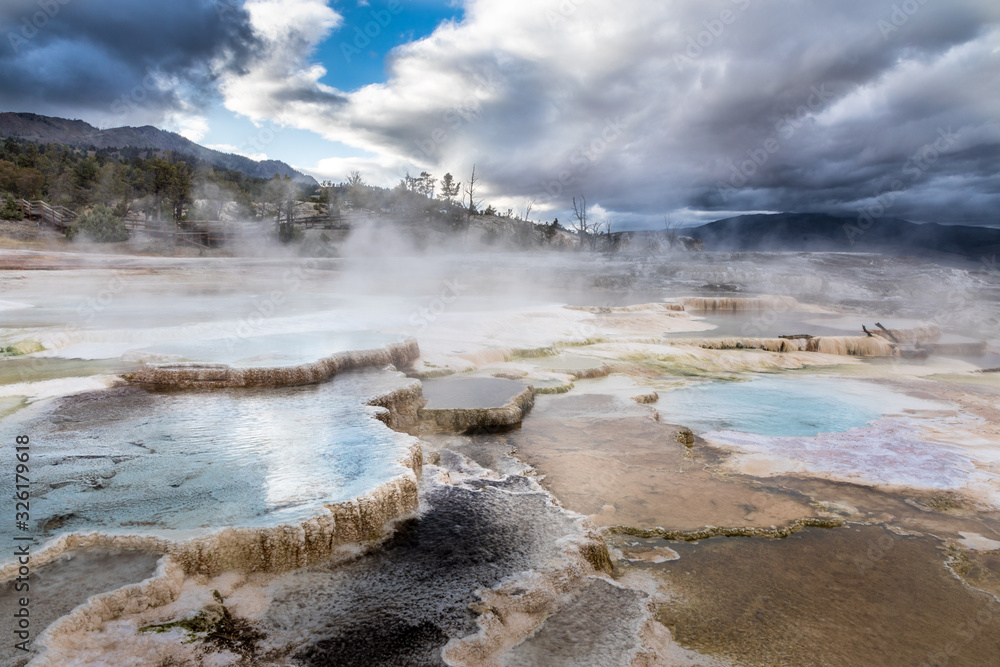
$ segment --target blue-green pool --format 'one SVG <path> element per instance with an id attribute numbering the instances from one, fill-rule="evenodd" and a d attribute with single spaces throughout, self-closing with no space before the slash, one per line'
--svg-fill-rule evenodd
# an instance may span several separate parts
<path id="1" fill-rule="evenodd" d="M 657 407 L 664 421 L 685 425 L 699 433 L 726 430 L 772 436 L 814 436 L 820 433 L 839 432 L 863 425 L 885 414 L 899 411 L 908 407 L 925 407 L 927 402 L 898 393 L 885 386 L 859 380 L 811 376 L 755 376 L 746 382 L 704 382 L 661 393 Z"/>

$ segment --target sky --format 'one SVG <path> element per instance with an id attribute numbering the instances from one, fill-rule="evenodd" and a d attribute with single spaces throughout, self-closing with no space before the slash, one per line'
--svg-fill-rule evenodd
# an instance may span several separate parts
<path id="1" fill-rule="evenodd" d="M 0 8 L 0 109 L 82 119 L 100 127 L 153 124 L 219 150 L 284 161 L 320 180 L 342 181 L 354 169 L 373 185 L 393 186 L 407 173 L 451 174 L 464 183 L 475 165 L 484 202 L 523 213 L 530 202 L 534 220 L 568 219 L 573 198 L 585 197 L 593 219 L 607 219 L 616 230 L 696 224 L 748 212 L 825 212 L 853 216 L 892 216 L 923 222 L 1000 225 L 1000 2 L 993 0 L 396 0 L 4 0 Z"/>

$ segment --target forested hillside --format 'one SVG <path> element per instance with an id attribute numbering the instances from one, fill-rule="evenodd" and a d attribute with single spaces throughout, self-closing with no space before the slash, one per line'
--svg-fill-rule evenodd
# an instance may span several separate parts
<path id="1" fill-rule="evenodd" d="M 133 127 L 121 127 L 101 130 L 83 121 L 25 113 L 1 112 L 0 117 L 0 138 L 10 138 L 41 144 L 57 144 L 86 149 L 133 148 L 145 150 L 168 151 L 193 157 L 223 169 L 239 171 L 250 177 L 269 179 L 276 174 L 282 177 L 289 176 L 293 181 L 307 185 L 317 185 L 315 179 L 294 169 L 287 164 L 277 160 L 258 161 L 239 155 L 218 151 L 199 145 L 178 134 L 151 126 Z M 261 153 L 261 147 L 251 140 L 246 148 Z"/>
<path id="2" fill-rule="evenodd" d="M 180 219 L 190 213 L 195 200 L 234 202 L 249 216 L 257 215 L 258 203 L 275 197 L 268 190 L 269 180 L 245 176 L 242 172 L 218 168 L 196 158 L 164 151 L 156 151 L 131 148 L 119 149 L 83 150 L 59 144 L 38 145 L 33 143 L 8 139 L 0 149 L 0 192 L 28 199 L 39 199 L 78 210 L 101 204 L 113 209 L 119 217 L 139 213 L 164 219 Z"/>

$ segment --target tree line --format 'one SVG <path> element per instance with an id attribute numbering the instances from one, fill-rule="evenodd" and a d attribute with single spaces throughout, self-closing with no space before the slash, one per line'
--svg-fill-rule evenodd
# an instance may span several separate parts
<path id="1" fill-rule="evenodd" d="M 264 220 L 270 218 L 294 220 L 297 203 L 314 203 L 316 215 L 337 215 L 352 210 L 383 212 L 423 213 L 432 218 L 483 215 L 520 218 L 510 209 L 503 213 L 490 205 L 484 206 L 479 194 L 480 179 L 474 167 L 464 186 L 449 172 L 439 179 L 425 171 L 414 177 L 407 173 L 394 189 L 368 185 L 356 170 L 340 183 L 325 182 L 317 186 L 294 182 L 286 176 L 263 179 L 219 167 L 192 156 L 165 151 L 133 148 L 115 149 L 79 148 L 58 144 L 38 144 L 9 137 L 0 148 L 0 193 L 29 200 L 39 199 L 80 211 L 99 205 L 109 207 L 118 217 L 144 216 L 148 219 L 168 221 L 219 219 L 225 209 L 235 218 Z M 525 220 L 530 212 L 530 203 L 525 212 Z"/>
<path id="2" fill-rule="evenodd" d="M 193 202 L 208 193 L 208 199 L 232 201 L 252 214 L 256 203 L 265 192 L 269 181 L 247 176 L 240 172 L 219 168 L 193 157 L 164 151 L 136 149 L 81 149 L 59 144 L 38 144 L 7 139 L 0 149 L 0 192 L 29 200 L 40 199 L 76 210 L 103 204 L 121 218 L 131 214 L 159 220 L 179 220 L 192 213 Z"/>
<path id="3" fill-rule="evenodd" d="M 161 222 L 204 221 L 228 218 L 276 222 L 278 240 L 292 240 L 296 220 L 308 215 L 335 218 L 362 210 L 458 232 L 467 231 L 473 216 L 497 216 L 530 224 L 531 202 L 521 211 L 501 211 L 484 201 L 480 193 L 481 177 L 474 165 L 467 179 L 460 181 L 449 172 L 438 178 L 424 170 L 416 176 L 407 173 L 393 189 L 369 185 L 356 170 L 339 183 L 302 184 L 279 174 L 268 180 L 218 167 L 196 157 L 159 150 L 133 148 L 115 149 L 80 148 L 59 144 L 40 144 L 9 137 L 0 148 L 0 219 L 20 217 L 15 198 L 40 199 L 81 212 L 100 222 L 93 226 L 112 228 L 111 221 L 133 216 Z M 587 223 L 585 203 L 577 209 L 577 230 L 582 240 L 591 242 L 601 229 Z M 538 227 L 539 241 L 550 241 L 563 227 L 557 221 Z M 121 240 L 118 227 L 107 239 Z"/>

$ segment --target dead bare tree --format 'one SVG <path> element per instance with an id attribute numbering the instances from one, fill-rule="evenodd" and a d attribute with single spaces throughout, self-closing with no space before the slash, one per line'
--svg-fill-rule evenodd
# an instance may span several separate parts
<path id="1" fill-rule="evenodd" d="M 572 199 L 573 203 L 575 222 L 574 228 L 579 237 L 581 247 L 586 242 L 593 250 L 596 244 L 595 227 L 589 220 L 585 195 L 580 195 L 580 202 L 578 205 L 576 196 Z"/>
<path id="2" fill-rule="evenodd" d="M 471 176 L 465 188 L 465 194 L 468 198 L 467 216 L 475 215 L 483 202 L 475 198 L 479 180 L 476 174 L 476 166 L 473 165 Z"/>
<path id="3" fill-rule="evenodd" d="M 574 216 L 577 220 L 575 227 L 576 231 L 582 235 L 586 233 L 588 229 L 586 203 L 585 197 L 581 195 L 581 205 L 578 205 L 575 196 L 573 200 Z"/>
<path id="4" fill-rule="evenodd" d="M 530 200 L 526 205 L 524 215 L 524 221 L 530 221 L 529 216 L 534 204 L 534 200 Z"/>
<path id="5" fill-rule="evenodd" d="M 677 229 L 677 224 L 668 213 L 665 217 L 665 237 L 669 248 L 672 249 L 679 243 L 679 235 Z"/>
<path id="6" fill-rule="evenodd" d="M 599 241 L 603 241 L 601 244 L 605 252 L 613 253 L 616 249 L 616 237 L 613 236 L 613 225 L 612 221 L 606 218 L 601 219 L 592 223 L 592 230 L 591 243 L 592 249 L 596 249 Z"/>

